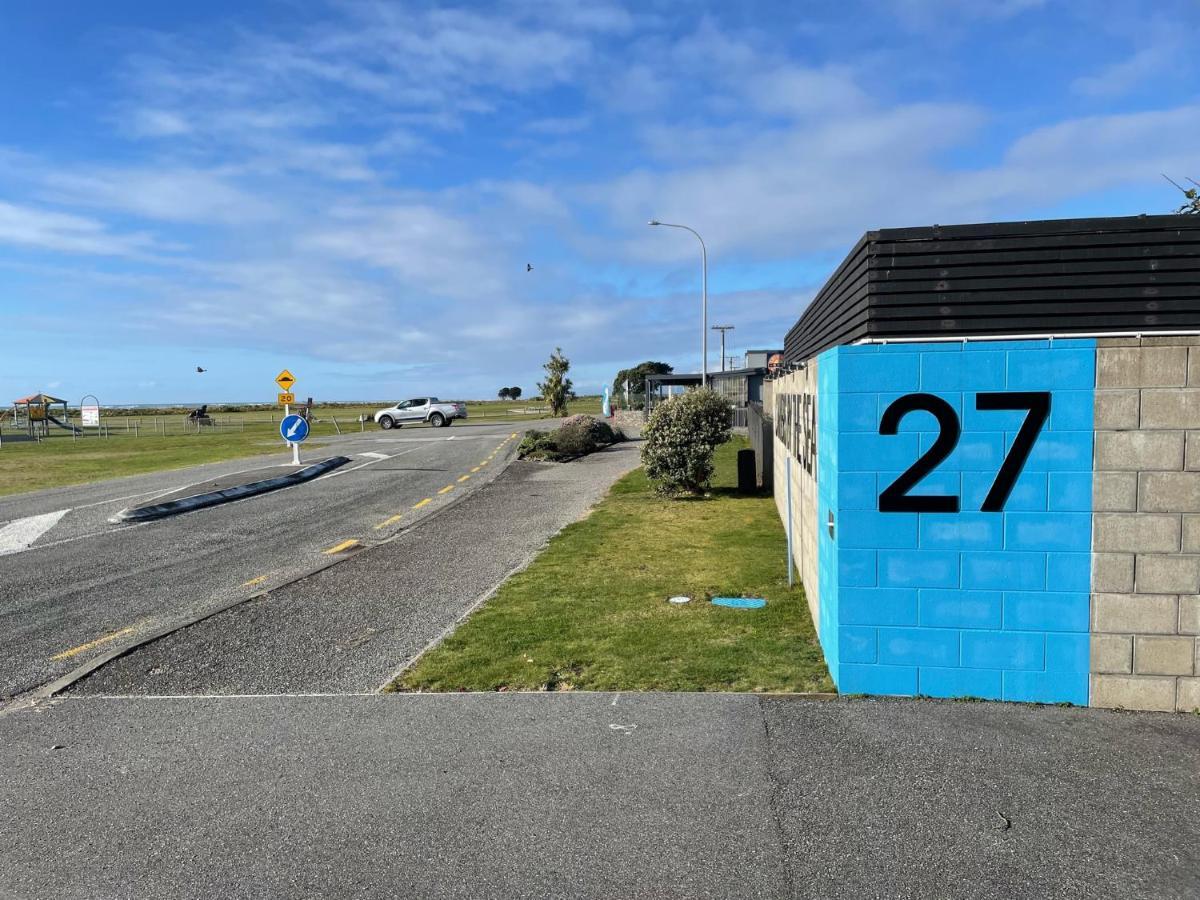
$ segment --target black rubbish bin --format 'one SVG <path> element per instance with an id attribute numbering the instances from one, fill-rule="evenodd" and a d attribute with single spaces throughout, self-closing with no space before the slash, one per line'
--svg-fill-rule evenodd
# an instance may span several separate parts
<path id="1" fill-rule="evenodd" d="M 742 449 L 737 452 L 737 484 L 739 493 L 750 494 L 757 492 L 757 479 L 755 454 L 753 449 Z"/>

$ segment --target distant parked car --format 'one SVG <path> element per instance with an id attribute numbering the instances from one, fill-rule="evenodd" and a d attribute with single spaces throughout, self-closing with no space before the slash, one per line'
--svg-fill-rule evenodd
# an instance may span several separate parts
<path id="1" fill-rule="evenodd" d="M 466 404 L 458 402 L 441 402 L 435 397 L 428 398 L 416 398 L 399 402 L 393 406 L 379 411 L 373 417 L 382 429 L 387 430 L 406 424 L 427 422 L 434 427 L 449 426 L 455 418 L 467 418 Z"/>

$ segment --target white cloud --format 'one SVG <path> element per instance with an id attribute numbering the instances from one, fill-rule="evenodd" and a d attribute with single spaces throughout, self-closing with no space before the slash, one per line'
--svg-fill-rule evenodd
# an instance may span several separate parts
<path id="1" fill-rule="evenodd" d="M 1158 75 L 1170 73 L 1177 77 L 1190 77 L 1192 69 L 1190 49 L 1185 31 L 1176 24 L 1162 19 L 1153 19 L 1147 23 L 1139 21 L 1121 23 L 1131 29 L 1130 34 L 1137 48 L 1128 56 L 1093 73 L 1075 78 L 1071 84 L 1072 90 L 1079 94 L 1096 99 L 1116 97 L 1126 94 Z"/>
<path id="2" fill-rule="evenodd" d="M 119 304 L 147 341 L 182 332 L 218 347 L 236 341 L 257 354 L 297 345 L 350 371 L 376 371 L 458 384 L 522 381 L 560 341 L 586 379 L 648 356 L 696 366 L 696 244 L 690 236 L 644 226 L 650 215 L 694 225 L 710 244 L 711 316 L 735 320 L 734 346 L 778 343 L 815 288 L 808 275 L 872 227 L 1024 216 L 1047 205 L 1193 170 L 1200 109 L 1194 106 L 1083 117 L 1045 97 L 1022 106 L 1020 120 L 975 102 L 971 84 L 913 90 L 914 79 L 879 82 L 879 64 L 939 67 L 947 55 L 939 43 L 934 63 L 919 56 L 883 2 L 856 11 L 898 39 L 872 63 L 841 46 L 819 10 L 786 10 L 767 23 L 714 6 L 710 18 L 661 3 L 621 6 L 565 0 L 513 0 L 457 8 L 346 1 L 315 8 L 265 31 L 215 25 L 207 35 L 141 36 L 106 122 L 132 142 L 85 164 L 0 150 L 0 242 L 65 253 L 61 272 L 22 270 L 52 310 L 86 302 Z M 908 0 L 899 7 L 905 25 L 1005 31 L 1040 4 L 1035 0 Z M 1137 45 L 1127 60 L 1077 78 L 1073 89 L 1097 101 L 1165 76 L 1160 62 Z M 175 234 L 187 236 L 189 253 L 170 254 L 170 267 L 71 266 L 70 254 L 161 259 Z M 138 219 L 154 223 L 155 235 L 131 230 Z"/>
<path id="3" fill-rule="evenodd" d="M 1200 146 L 1200 106 L 1137 113 L 1082 117 L 1031 130 L 1012 141 L 997 164 L 947 168 L 939 159 L 945 151 L 970 145 L 983 118 L 982 111 L 955 105 L 921 104 L 836 120 L 824 128 L 804 126 L 767 132 L 737 141 L 736 131 L 722 136 L 729 144 L 706 146 L 700 164 L 627 174 L 589 189 L 584 197 L 608 210 L 615 231 L 630 236 L 617 244 L 597 240 L 590 252 L 649 260 L 685 262 L 693 257 L 696 247 L 686 237 L 647 232 L 638 226 L 651 216 L 692 225 L 705 236 L 711 254 L 764 259 L 806 256 L 818 250 L 844 248 L 870 228 L 1026 216 L 1031 211 L 1069 198 L 1132 185 L 1156 183 L 1161 171 L 1185 171 L 1194 166 L 1196 146 Z M 680 146 L 693 147 L 697 139 L 686 134 Z"/>
<path id="4" fill-rule="evenodd" d="M 941 30 L 944 35 L 946 28 L 958 28 L 965 24 L 976 25 L 1011 19 L 1024 14 L 1039 10 L 1047 5 L 1047 0 L 880 0 L 880 5 L 908 27 L 920 30 Z"/>
<path id="5" fill-rule="evenodd" d="M 1200 106 L 1186 106 L 1173 109 L 1114 115 L 1082 117 L 1037 129 L 1019 139 L 1011 147 L 997 173 L 1002 181 L 1007 178 L 1031 199 L 1039 194 L 1064 197 L 1115 186 L 1157 180 L 1160 172 L 1185 170 L 1196 162 L 1196 147 L 1200 146 Z"/>
<path id="6" fill-rule="evenodd" d="M 302 251 L 321 254 L 325 257 L 361 263 L 393 273 L 407 289 L 444 298 L 475 301 L 483 306 L 507 289 L 505 271 L 517 268 L 512 260 L 505 262 L 499 250 L 508 237 L 503 233 L 483 234 L 475 230 L 463 219 L 423 204 L 397 204 L 377 207 L 353 207 L 332 211 L 330 217 L 318 227 L 312 227 L 298 236 L 298 244 Z"/>
<path id="7" fill-rule="evenodd" d="M 527 123 L 524 127 L 526 131 L 536 134 L 558 136 L 575 134 L 585 130 L 591 126 L 592 118 L 586 115 L 578 116 L 554 117 L 539 119 Z"/>
<path id="8" fill-rule="evenodd" d="M 231 224 L 260 222 L 273 217 L 272 204 L 233 185 L 226 180 L 209 172 L 192 169 L 139 168 L 135 169 L 72 169 L 57 166 L 45 168 L 42 177 L 49 197 L 60 203 L 122 211 L 147 219 L 176 223 L 209 222 Z"/>
<path id="9" fill-rule="evenodd" d="M 150 235 L 143 233 L 114 233 L 103 223 L 86 217 L 0 201 L 0 243 L 73 254 L 146 257 L 151 251 L 164 249 Z"/>
<path id="10" fill-rule="evenodd" d="M 668 171 L 642 171 L 593 188 L 587 196 L 608 208 L 616 226 L 641 224 L 651 217 L 687 223 L 700 230 L 714 251 L 747 253 L 754 257 L 793 255 L 844 245 L 852 234 L 876 225 L 881 214 L 894 216 L 910 202 L 919 209 L 922 194 L 939 178 L 933 158 L 937 152 L 970 138 L 981 119 L 979 111 L 959 105 L 920 104 L 833 122 L 824 127 L 801 127 L 764 132 L 727 146 L 721 162 Z M 695 249 L 686 240 L 640 233 L 621 247 L 621 253 L 640 259 L 677 260 L 691 257 Z"/>
<path id="11" fill-rule="evenodd" d="M 845 68 L 808 69 L 796 66 L 781 66 L 752 81 L 747 93 L 750 99 L 765 113 L 800 118 L 817 114 L 842 116 L 863 110 L 870 104 L 865 92 L 856 84 L 852 74 Z"/>
<path id="12" fill-rule="evenodd" d="M 189 133 L 193 129 L 184 117 L 178 113 L 160 109 L 142 108 L 133 111 L 129 123 L 129 129 L 135 136 L 150 137 L 175 137 Z"/>

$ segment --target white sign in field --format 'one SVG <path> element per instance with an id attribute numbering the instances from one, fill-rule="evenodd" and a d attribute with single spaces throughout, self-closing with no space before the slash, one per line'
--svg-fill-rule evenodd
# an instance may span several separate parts
<path id="1" fill-rule="evenodd" d="M 98 405 L 85 405 L 81 407 L 81 424 L 85 427 L 99 427 L 100 421 L 100 411 Z"/>

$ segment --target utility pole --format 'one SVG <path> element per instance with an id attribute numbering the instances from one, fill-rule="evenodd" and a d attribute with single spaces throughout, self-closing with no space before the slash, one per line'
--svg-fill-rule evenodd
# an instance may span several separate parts
<path id="1" fill-rule="evenodd" d="M 735 326 L 729 325 L 714 325 L 711 330 L 720 331 L 721 353 L 721 372 L 726 371 L 725 340 L 725 335 L 727 331 L 734 330 Z"/>

